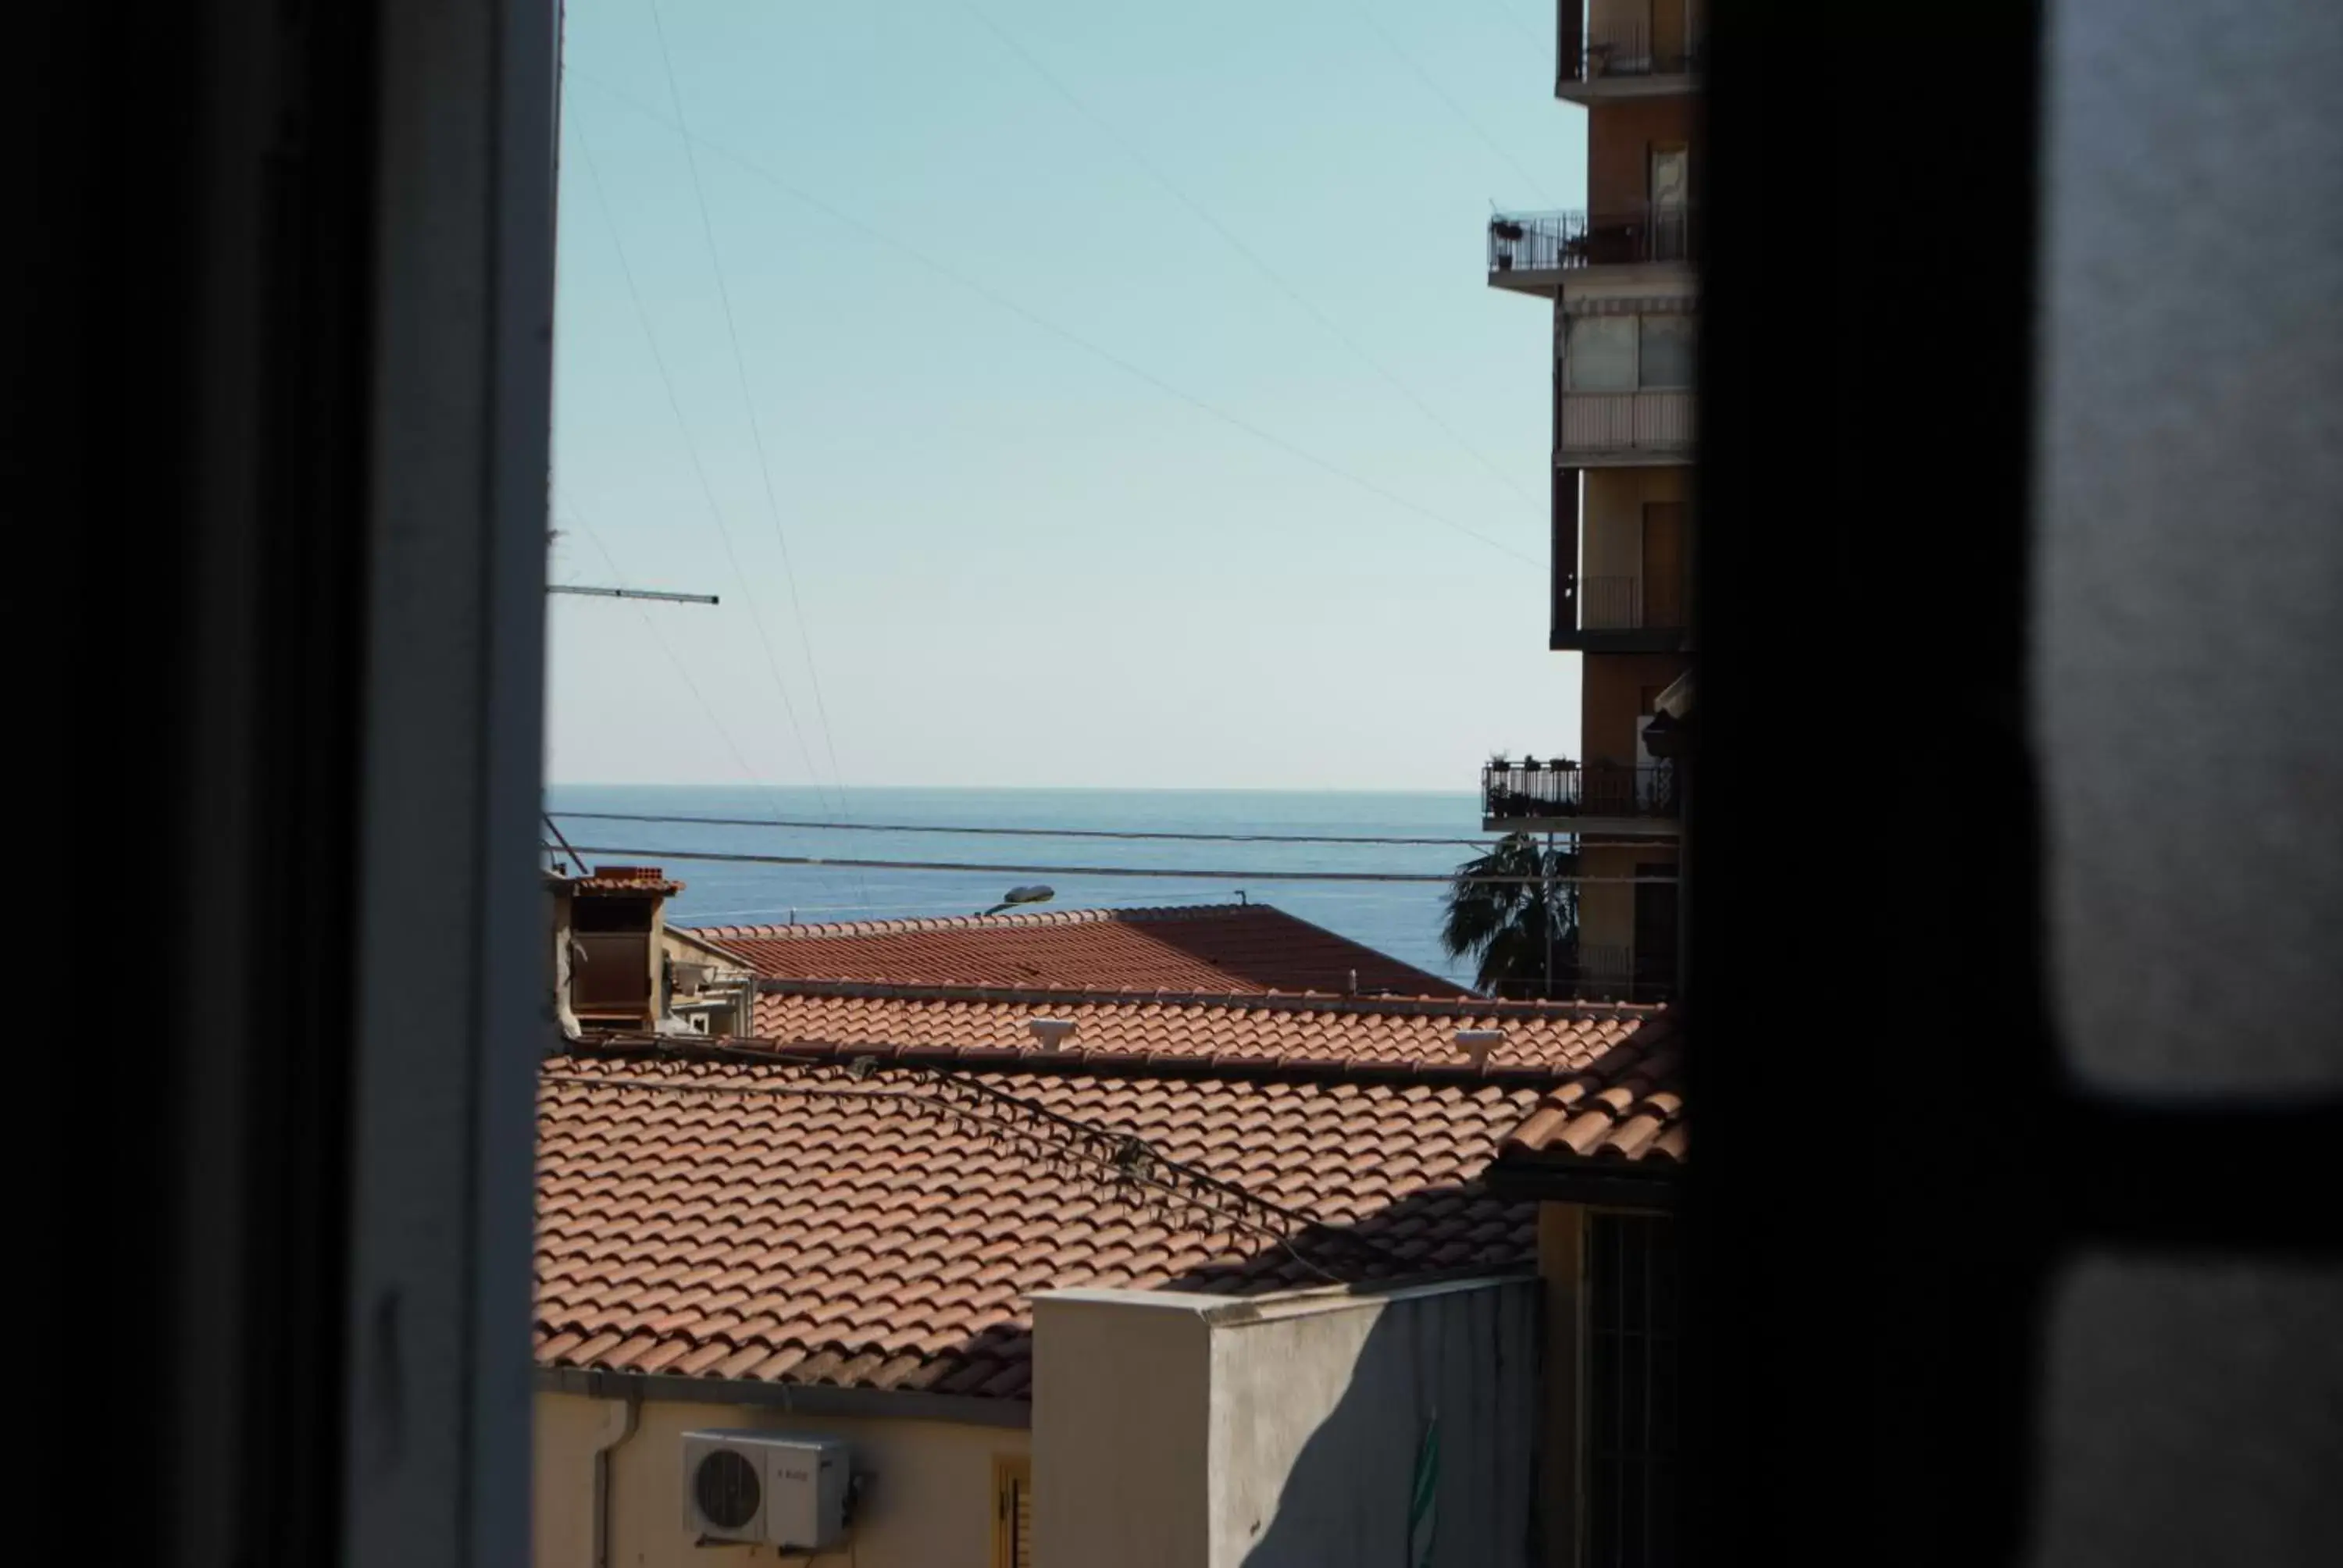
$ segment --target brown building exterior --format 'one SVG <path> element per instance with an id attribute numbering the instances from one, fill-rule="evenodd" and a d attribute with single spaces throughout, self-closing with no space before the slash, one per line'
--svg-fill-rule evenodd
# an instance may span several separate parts
<path id="1" fill-rule="evenodd" d="M 1663 1001 L 1677 994 L 1680 946 L 1676 877 L 1683 794 L 1678 759 L 1650 735 L 1661 696 L 1692 668 L 1692 561 L 1698 528 L 1693 475 L 1700 172 L 1695 150 L 1697 81 L 1705 16 L 1701 0 L 1560 0 L 1556 95 L 1587 113 L 1587 207 L 1572 212 L 1499 215 L 1489 225 L 1488 276 L 1491 286 L 1544 300 L 1552 311 L 1554 367 L 1552 648 L 1580 656 L 1582 719 L 1576 757 L 1492 767 L 1483 779 L 1487 827 L 1569 835 L 1578 845 L 1584 877 L 1572 988 L 1583 996 Z"/>
<path id="2" fill-rule="evenodd" d="M 1571 986 L 1577 995 L 1665 1002 L 1680 992 L 1682 836 L 1693 694 L 1693 557 L 1699 531 L 1694 474 L 1701 171 L 1696 126 L 1705 0 L 1559 0 L 1556 96 L 1587 114 L 1587 207 L 1577 212 L 1499 215 L 1489 224 L 1488 283 L 1544 301 L 1551 307 L 1554 393 L 1550 648 L 1579 656 L 1581 728 L 1574 759 L 1493 762 L 1483 777 L 1486 827 L 1567 836 L 1578 848 L 1581 883 Z M 1538 1269 L 1544 1282 L 1541 1536 L 1550 1568 L 1653 1568 L 1677 1561 L 1678 1270 L 1672 1184 L 1630 1179 L 1631 1166 L 1590 1171 L 1573 1124 L 1584 1101 L 1560 1091 L 1508 1139 L 1492 1172 L 1496 1190 L 1538 1200 Z M 1683 1102 L 1672 1081 L 1648 1101 L 1651 1112 L 1679 1117 Z"/>

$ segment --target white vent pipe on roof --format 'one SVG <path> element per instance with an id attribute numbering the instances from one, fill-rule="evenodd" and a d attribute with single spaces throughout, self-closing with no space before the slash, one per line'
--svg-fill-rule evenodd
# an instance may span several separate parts
<path id="1" fill-rule="evenodd" d="M 1475 1069 L 1485 1067 L 1489 1054 L 1503 1040 L 1503 1029 L 1482 1029 L 1460 1028 L 1455 1032 L 1454 1038 L 1457 1048 L 1469 1055 Z"/>
<path id="2" fill-rule="evenodd" d="M 1077 1026 L 1074 1020 L 1037 1017 L 1027 1020 L 1027 1027 L 1043 1051 L 1055 1053 L 1065 1040 L 1075 1032 Z"/>

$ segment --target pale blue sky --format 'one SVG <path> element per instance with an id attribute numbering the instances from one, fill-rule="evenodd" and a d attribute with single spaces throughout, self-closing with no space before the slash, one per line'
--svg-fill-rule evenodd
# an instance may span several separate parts
<path id="1" fill-rule="evenodd" d="M 1482 284 L 1482 227 L 1490 206 L 1577 206 L 1583 196 L 1584 114 L 1552 98 L 1553 14 L 1526 0 L 1297 0 L 1143 6 L 1084 0 L 659 1 L 662 22 L 804 617 L 802 640 L 649 0 L 570 0 L 562 158 L 554 457 L 557 579 L 593 583 L 619 581 L 721 594 L 717 609 L 555 598 L 549 653 L 548 777 L 566 781 L 832 783 L 864 784 L 1466 789 L 1488 749 L 1568 751 L 1576 735 L 1575 661 L 1544 650 L 1549 369 L 1543 307 Z M 1407 389 L 1403 395 L 1158 182 L 1116 139 L 1127 142 Z M 1094 125 L 987 27 L 986 17 L 1084 104 Z"/>

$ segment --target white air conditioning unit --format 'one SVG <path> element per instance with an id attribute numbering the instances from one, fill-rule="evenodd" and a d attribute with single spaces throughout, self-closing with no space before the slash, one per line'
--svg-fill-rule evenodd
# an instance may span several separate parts
<path id="1" fill-rule="evenodd" d="M 848 1445 L 835 1439 L 796 1437 L 753 1430 L 699 1430 L 682 1436 L 684 1526 L 696 1537 L 708 1540 L 766 1543 L 798 1552 L 825 1550 L 843 1540 L 849 1478 Z"/>

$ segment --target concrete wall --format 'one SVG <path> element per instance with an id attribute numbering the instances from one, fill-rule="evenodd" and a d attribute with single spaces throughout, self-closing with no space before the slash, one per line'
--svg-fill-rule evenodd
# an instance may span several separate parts
<path id="1" fill-rule="evenodd" d="M 1210 1314 L 1230 1304 L 1225 1298 L 1167 1292 L 1083 1291 L 1044 1292 L 1036 1297 L 1033 1381 L 1034 1555 L 1036 1564 L 1117 1564 L 1121 1568 L 1199 1568 L 1209 1562 Z"/>
<path id="2" fill-rule="evenodd" d="M 1437 1561 L 1477 1564 L 1526 1564 L 1534 1560 L 1539 1312 L 1535 1282 L 1509 1279 L 1361 1293 L 1333 1291 L 1245 1301 L 1172 1292 L 1066 1292 L 1038 1298 L 1034 1414 L 1036 1561 L 1047 1564 L 1114 1563 L 1157 1568 L 1262 1568 L 1406 1559 L 1412 1475 L 1426 1424 L 1437 1412 L 1441 1440 Z"/>
<path id="3" fill-rule="evenodd" d="M 780 1558 L 769 1547 L 697 1548 L 682 1523 L 680 1436 L 701 1427 L 760 1428 L 839 1437 L 850 1442 L 851 1468 L 874 1477 L 850 1534 L 855 1568 L 990 1568 L 994 1507 L 993 1459 L 1030 1452 L 1026 1431 L 898 1420 L 804 1416 L 765 1408 L 645 1402 L 634 1434 L 612 1452 L 609 1563 L 616 1568 L 707 1568 L 729 1562 L 801 1563 L 799 1555 Z M 593 1450 L 618 1402 L 540 1392 L 535 1401 L 534 1563 L 538 1568 L 593 1568 Z M 847 1563 L 844 1550 L 816 1561 Z"/>

